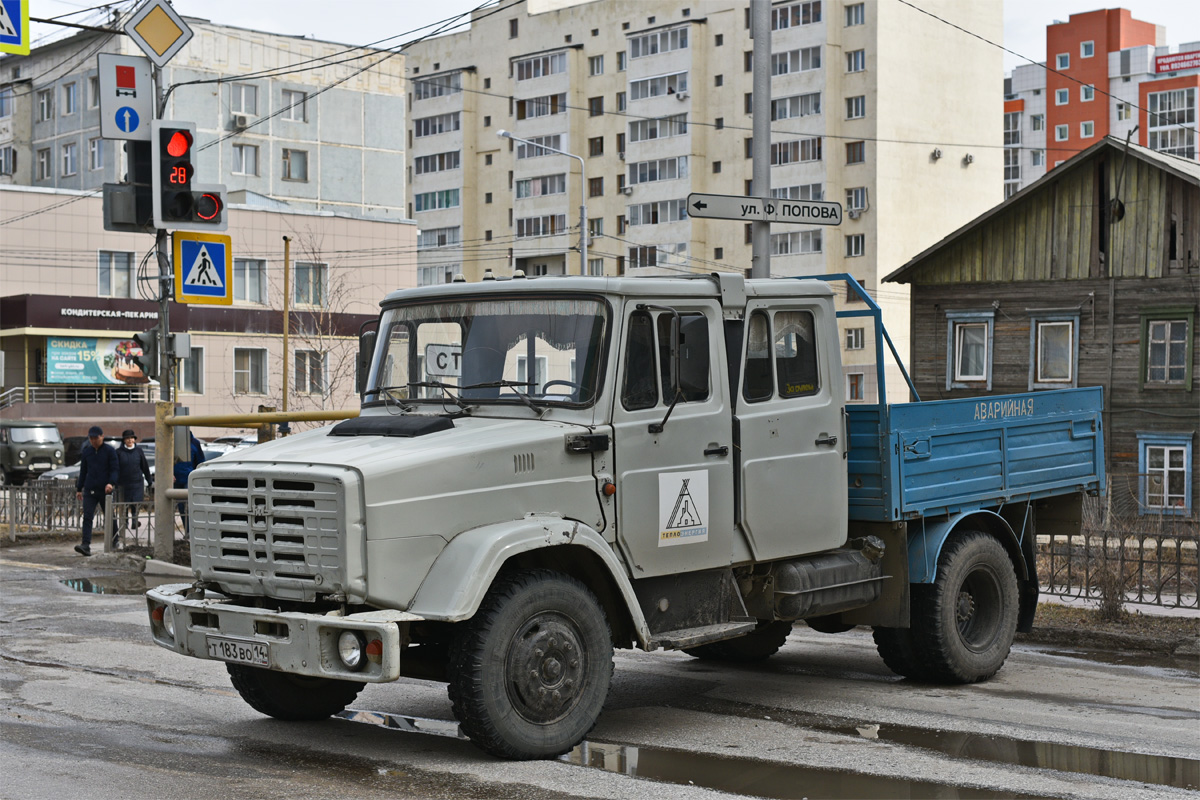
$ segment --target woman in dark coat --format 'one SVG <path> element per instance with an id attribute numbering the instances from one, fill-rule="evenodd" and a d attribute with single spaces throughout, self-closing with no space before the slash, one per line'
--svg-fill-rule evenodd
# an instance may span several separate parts
<path id="1" fill-rule="evenodd" d="M 123 507 L 128 513 L 128 528 L 139 529 L 138 504 L 145 500 L 144 487 L 153 483 L 153 479 L 144 450 L 136 445 L 137 437 L 133 430 L 127 429 L 122 434 L 123 444 L 117 451 L 118 469 L 117 502 L 128 504 Z M 117 544 L 117 538 L 114 532 L 113 545 Z"/>

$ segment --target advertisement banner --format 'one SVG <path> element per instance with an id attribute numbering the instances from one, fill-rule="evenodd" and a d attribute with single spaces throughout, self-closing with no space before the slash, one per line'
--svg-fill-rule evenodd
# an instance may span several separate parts
<path id="1" fill-rule="evenodd" d="M 1200 51 L 1191 51 L 1182 53 L 1159 56 L 1155 58 L 1156 73 L 1161 74 L 1171 72 L 1188 70 L 1200 68 Z"/>
<path id="2" fill-rule="evenodd" d="M 47 342 L 46 382 L 52 384 L 92 384 L 125 385 L 146 384 L 150 382 L 133 359 L 142 355 L 141 348 L 131 339 L 48 337 Z"/>

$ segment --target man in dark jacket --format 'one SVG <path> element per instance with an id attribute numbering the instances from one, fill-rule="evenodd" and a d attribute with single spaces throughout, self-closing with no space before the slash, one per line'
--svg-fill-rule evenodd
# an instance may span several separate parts
<path id="1" fill-rule="evenodd" d="M 88 444 L 81 448 L 80 473 L 76 483 L 77 496 L 83 503 L 82 543 L 73 549 L 84 556 L 91 556 L 90 548 L 93 520 L 97 507 L 103 510 L 106 499 L 118 483 L 119 467 L 117 453 L 112 447 L 104 442 L 102 428 L 93 425 L 88 431 Z"/>
<path id="2" fill-rule="evenodd" d="M 154 482 L 144 450 L 137 446 L 137 434 L 130 428 L 122 433 L 123 444 L 117 451 L 119 470 L 116 497 L 118 503 L 124 504 L 123 519 L 127 514 L 129 527 L 135 529 L 141 527 L 138 518 L 138 504 L 144 500 L 144 487 Z M 118 536 L 114 534 L 112 543 L 114 547 L 118 544 Z"/>
<path id="3" fill-rule="evenodd" d="M 206 460 L 202 446 L 197 438 L 189 430 L 190 448 L 189 446 L 190 459 L 186 461 L 176 460 L 173 470 L 175 489 L 187 489 L 191 472 Z M 188 512 L 188 503 L 184 501 L 177 504 L 177 511 L 182 519 L 185 531 L 185 539 L 190 538 L 190 530 Z"/>

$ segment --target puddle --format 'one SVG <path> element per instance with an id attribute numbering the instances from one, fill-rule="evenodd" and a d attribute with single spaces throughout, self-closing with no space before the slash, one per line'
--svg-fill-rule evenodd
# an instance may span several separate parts
<path id="1" fill-rule="evenodd" d="M 568 764 L 595 768 L 642 779 L 697 786 L 767 798 L 824 798 L 847 797 L 886 800 L 897 797 L 944 800 L 1035 797 L 1022 794 L 998 794 L 994 791 L 930 782 L 892 778 L 717 755 L 585 741 L 558 760 Z M 455 722 L 347 708 L 336 716 L 342 719 L 397 730 L 466 740 Z"/>
<path id="2" fill-rule="evenodd" d="M 158 577 L 147 578 L 140 574 L 125 574 L 117 576 L 68 579 L 59 582 L 73 591 L 96 594 L 133 595 L 144 594 L 147 589 L 168 583 L 180 583 L 180 578 Z"/>
<path id="3" fill-rule="evenodd" d="M 1176 657 L 1162 653 L 1126 651 L 1111 651 L 1067 649 L 1045 650 L 1038 649 L 1036 652 L 1055 657 L 1076 659 L 1111 665 L 1158 669 L 1164 671 L 1190 675 L 1194 677 L 1200 676 L 1200 663 L 1192 657 Z"/>

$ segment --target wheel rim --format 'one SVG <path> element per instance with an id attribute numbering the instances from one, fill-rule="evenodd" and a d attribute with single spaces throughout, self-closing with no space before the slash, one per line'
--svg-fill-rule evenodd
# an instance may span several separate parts
<path id="1" fill-rule="evenodd" d="M 556 613 L 542 613 L 527 620 L 513 637 L 506 660 L 508 694 L 514 710 L 524 719 L 535 724 L 549 724 L 564 718 L 577 705 L 582 694 L 586 663 L 581 631 L 573 620 Z"/>
<path id="2" fill-rule="evenodd" d="M 957 629 L 964 645 L 973 652 L 982 652 L 990 647 L 998 635 L 1003 600 L 999 580 L 991 569 L 979 565 L 967 575 L 955 599 L 954 611 Z"/>

